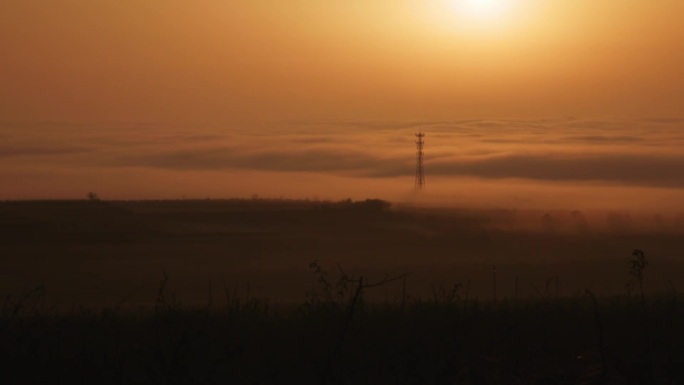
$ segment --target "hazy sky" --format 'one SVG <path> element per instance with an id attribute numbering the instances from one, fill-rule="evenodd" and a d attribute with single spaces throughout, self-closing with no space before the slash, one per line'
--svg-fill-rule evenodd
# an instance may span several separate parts
<path id="1" fill-rule="evenodd" d="M 682 207 L 684 200 L 684 119 L 684 0 L 357 0 L 335 1 L 301 0 L 1 0 L 0 13 L 0 198 L 83 197 L 89 189 L 111 198 L 199 197 L 272 196 L 344 198 L 376 196 L 399 200 L 411 197 L 414 155 L 413 132 L 422 128 L 427 132 L 426 169 L 431 193 L 450 201 L 514 206 L 595 207 Z"/>
<path id="2" fill-rule="evenodd" d="M 683 117 L 684 83 L 684 2 L 677 0 L 362 0 L 333 1 L 301 0 L 3 0 L 0 6 L 0 115 L 4 120 L 229 122 L 246 120 L 303 119 L 424 119 L 644 116 Z M 502 9 L 479 9 L 468 2 L 499 3 Z"/>

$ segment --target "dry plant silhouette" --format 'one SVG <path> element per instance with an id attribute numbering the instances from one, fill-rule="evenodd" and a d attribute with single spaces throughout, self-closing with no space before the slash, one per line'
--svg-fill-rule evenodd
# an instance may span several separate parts
<path id="1" fill-rule="evenodd" d="M 348 274 L 339 265 L 334 278 L 316 260 L 309 265 L 318 287 L 307 292 L 301 305 L 276 306 L 250 296 L 249 288 L 241 293 L 224 285 L 224 301 L 215 303 L 211 292 L 204 307 L 185 307 L 169 289 L 170 278 L 164 273 L 153 307 L 122 311 L 119 307 L 98 309 L 82 308 L 62 313 L 44 303 L 45 287 L 39 287 L 19 297 L 7 297 L 0 317 L 0 356 L 7 365 L 0 375 L 5 383 L 51 383 L 69 380 L 103 383 L 156 383 L 160 384 L 245 382 L 266 383 L 290 382 L 320 384 L 363 383 L 457 383 L 632 384 L 679 383 L 683 378 L 678 363 L 684 355 L 684 335 L 678 322 L 682 304 L 674 293 L 639 296 L 636 310 L 631 296 L 596 297 L 589 289 L 584 296 L 488 300 L 467 299 L 460 294 L 463 285 L 432 286 L 433 297 L 423 299 L 411 298 L 405 293 L 394 301 L 377 302 L 364 300 L 364 294 L 393 282 L 412 278 L 410 274 L 384 277 L 376 281 Z M 646 254 L 636 249 L 629 274 L 630 279 L 642 279 Z M 654 326 L 646 329 L 644 314 Z"/>
<path id="2" fill-rule="evenodd" d="M 25 384 L 77 382 L 110 384 L 249 383 L 353 384 L 366 383 L 615 384 L 682 383 L 684 352 L 684 332 L 681 327 L 683 304 L 672 281 L 660 282 L 659 268 L 675 266 L 665 258 L 648 258 L 641 249 L 595 266 L 608 266 L 596 276 L 617 284 L 619 291 L 605 292 L 602 285 L 589 283 L 580 290 L 568 289 L 574 283 L 570 264 L 547 265 L 535 277 L 525 274 L 536 266 L 530 263 L 516 270 L 502 259 L 493 262 L 471 267 L 465 263 L 450 269 L 444 259 L 438 263 L 444 274 L 406 263 L 402 248 L 411 256 L 445 252 L 465 254 L 476 250 L 463 248 L 469 237 L 477 237 L 479 247 L 493 247 L 492 254 L 514 249 L 518 237 L 536 241 L 553 251 L 576 246 L 578 238 L 603 251 L 618 244 L 576 233 L 517 232 L 510 224 L 511 214 L 433 211 L 415 208 L 392 208 L 384 201 L 273 201 L 263 199 L 238 201 L 128 202 L 25 202 L 0 205 L 19 229 L 2 240 L 8 249 L 53 269 L 60 269 L 58 262 L 71 266 L 118 261 L 119 255 L 69 261 L 61 248 L 84 244 L 100 253 L 117 244 L 120 251 L 142 247 L 146 254 L 136 255 L 136 268 L 169 269 L 156 285 L 147 273 L 118 292 L 109 303 L 74 302 L 69 307 L 54 301 L 65 282 L 48 281 L 6 296 L 0 314 L 0 382 Z M 195 243 L 213 244 L 220 253 L 232 251 L 230 263 L 240 262 L 232 255 L 245 253 L 256 263 L 255 247 L 267 254 L 285 247 L 303 254 L 301 259 L 267 259 L 258 266 L 260 272 L 274 265 L 278 268 L 264 278 L 245 274 L 224 277 L 188 297 L 187 264 L 180 270 L 148 259 L 150 250 L 192 259 L 198 268 L 223 266 L 220 259 L 209 259 L 198 252 L 213 253 L 213 248 L 200 249 Z M 270 287 L 281 290 L 293 287 L 297 290 L 294 301 L 265 295 Z M 46 256 L 33 257 L 23 243 L 30 236 Z M 628 242 L 649 241 L 650 233 L 632 232 Z M 327 240 L 323 244 L 297 238 L 307 233 Z M 50 222 L 66 209 L 71 213 L 68 221 Z M 292 262 L 317 254 L 321 256 L 292 268 Z M 150 247 L 159 243 L 175 245 L 180 251 Z M 378 268 L 370 269 L 361 264 L 372 256 Z M 121 280 L 98 287 L 117 288 L 127 281 Z M 656 237 L 660 244 L 669 244 L 666 235 Z M 339 250 L 334 259 L 325 255 Z M 226 241 L 230 247 L 217 247 Z"/>

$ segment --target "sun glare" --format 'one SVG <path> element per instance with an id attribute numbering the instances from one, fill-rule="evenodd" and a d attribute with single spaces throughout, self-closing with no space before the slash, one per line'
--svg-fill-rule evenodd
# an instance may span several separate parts
<path id="1" fill-rule="evenodd" d="M 435 0 L 431 1 L 421 1 L 420 6 L 426 22 L 431 24 L 434 29 L 449 34 L 455 33 L 461 36 L 471 36 L 478 39 L 483 38 L 502 37 L 502 33 L 525 27 L 526 23 L 534 15 L 539 13 L 539 2 L 519 0 Z"/>
<path id="2" fill-rule="evenodd" d="M 454 0 L 454 7 L 461 13 L 463 17 L 472 20 L 483 21 L 489 21 L 501 17 L 510 5 L 510 0 Z"/>

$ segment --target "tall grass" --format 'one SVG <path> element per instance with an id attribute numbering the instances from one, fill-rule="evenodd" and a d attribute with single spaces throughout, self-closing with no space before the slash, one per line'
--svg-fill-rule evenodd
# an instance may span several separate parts
<path id="1" fill-rule="evenodd" d="M 169 277 L 162 277 L 154 306 L 133 311 L 116 307 L 100 310 L 84 308 L 65 314 L 50 308 L 42 300 L 44 287 L 21 296 L 7 298 L 0 314 L 0 384 L 82 383 L 115 384 L 137 383 L 156 384 L 198 383 L 290 384 L 405 384 L 579 384 L 600 383 L 621 384 L 684 383 L 684 337 L 681 301 L 675 291 L 647 297 L 639 287 L 639 294 L 599 297 L 590 292 L 572 297 L 544 296 L 533 299 L 498 298 L 496 302 L 469 299 L 462 284 L 433 286 L 431 298 L 413 298 L 404 289 L 401 297 L 393 301 L 375 302 L 365 300 L 365 293 L 391 281 L 411 279 L 405 275 L 373 281 L 361 276 L 352 276 L 339 267 L 331 274 L 315 261 L 310 266 L 318 287 L 306 293 L 301 305 L 279 306 L 224 286 L 222 297 L 209 296 L 206 307 L 194 308 L 183 306 L 169 289 Z M 643 287 L 643 267 L 638 276 L 635 271 L 628 276 Z"/>

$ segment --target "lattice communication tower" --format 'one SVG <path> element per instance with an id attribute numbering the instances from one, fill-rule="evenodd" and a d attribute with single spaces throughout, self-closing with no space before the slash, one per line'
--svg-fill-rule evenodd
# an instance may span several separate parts
<path id="1" fill-rule="evenodd" d="M 424 159 L 424 140 L 425 134 L 421 132 L 415 134 L 416 138 L 417 138 L 416 142 L 417 152 L 416 166 L 415 183 L 416 188 L 421 189 L 425 187 Z"/>

